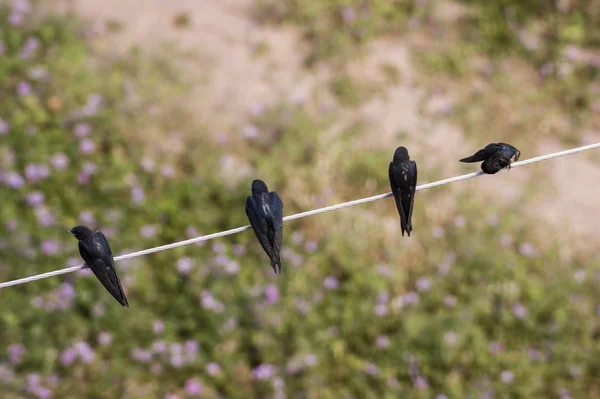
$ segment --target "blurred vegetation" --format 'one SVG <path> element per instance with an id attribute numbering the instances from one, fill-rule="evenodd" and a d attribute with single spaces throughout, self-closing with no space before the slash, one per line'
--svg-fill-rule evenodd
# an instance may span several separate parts
<path id="1" fill-rule="evenodd" d="M 3 398 L 37 397 L 41 398 L 310 397 L 329 398 L 598 397 L 600 390 L 600 282 L 597 260 L 590 255 L 568 262 L 558 259 L 559 241 L 546 237 L 539 243 L 518 202 L 505 209 L 485 209 L 481 195 L 466 191 L 458 200 L 460 214 L 447 220 L 415 207 L 415 234 L 412 238 L 390 237 L 383 225 L 395 211 L 391 200 L 370 204 L 379 217 L 372 219 L 359 208 L 285 224 L 284 274 L 276 278 L 251 232 L 116 263 L 132 308 L 122 309 L 86 271 L 0 290 L 0 390 Z M 0 16 L 3 55 L 0 59 L 0 191 L 3 204 L 0 210 L 0 282 L 80 263 L 75 240 L 65 231 L 80 222 L 105 232 L 115 255 L 246 224 L 243 206 L 251 178 L 244 176 L 231 182 L 218 172 L 239 156 L 284 199 L 286 214 L 307 209 L 310 201 L 296 194 L 309 186 L 317 201 L 357 198 L 387 189 L 386 172 L 391 153 L 351 151 L 345 140 L 334 145 L 318 134 L 331 117 L 316 117 L 303 106 L 282 105 L 266 110 L 246 128 L 246 138 L 226 137 L 215 143 L 202 132 L 188 135 L 190 117 L 173 100 L 185 90 L 171 66 L 138 53 L 109 64 L 92 62 L 93 54 L 83 38 L 83 26 L 73 17 L 43 17 L 14 24 L 14 10 L 3 9 Z M 280 7 L 315 25 L 314 32 L 341 31 L 307 2 L 287 1 Z M 366 31 L 370 36 L 385 31 L 402 18 L 394 2 L 374 2 L 382 21 Z M 443 201 L 447 187 L 417 195 L 417 202 Z M 326 152 L 332 157 L 331 165 L 323 165 Z"/>

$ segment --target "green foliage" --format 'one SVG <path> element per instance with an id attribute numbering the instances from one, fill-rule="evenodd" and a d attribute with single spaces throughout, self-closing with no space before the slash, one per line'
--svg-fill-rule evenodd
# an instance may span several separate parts
<path id="1" fill-rule="evenodd" d="M 458 199 L 464 215 L 453 222 L 437 220 L 417 204 L 413 237 L 390 237 L 381 224 L 385 217 L 397 218 L 391 199 L 374 206 L 375 217 L 362 219 L 364 208 L 285 224 L 284 273 L 276 278 L 251 232 L 116 263 L 131 306 L 123 310 L 88 272 L 55 277 L 0 291 L 0 391 L 3 397 L 41 396 L 47 388 L 58 398 L 163 398 L 170 394 L 192 397 L 196 380 L 202 384 L 204 397 L 249 398 L 275 397 L 283 391 L 288 397 L 357 398 L 479 397 L 490 391 L 500 397 L 552 397 L 568 391 L 572 397 L 594 396 L 600 389 L 600 337 L 598 263 L 584 257 L 574 264 L 562 262 L 553 250 L 536 249 L 531 229 L 519 208 L 491 217 L 475 199 L 475 192 Z M 165 133 L 185 129 L 191 119 L 166 101 L 180 92 L 182 83 L 168 66 L 137 55 L 115 64 L 95 66 L 75 18 L 46 18 L 18 28 L 7 24 L 3 13 L 1 38 L 7 49 L 0 59 L 0 114 L 7 130 L 0 136 L 1 195 L 0 220 L 0 282 L 80 263 L 75 240 L 65 231 L 80 222 L 105 231 L 115 255 L 247 224 L 242 205 L 249 190 L 249 178 L 230 186 L 219 173 L 225 156 L 238 155 L 250 163 L 273 189 L 280 191 L 288 215 L 305 203 L 299 193 L 341 192 L 349 196 L 360 191 L 370 178 L 376 191 L 384 189 L 390 151 L 343 152 L 329 170 L 316 167 L 333 147 L 320 133 L 329 121 L 317 118 L 301 106 L 270 108 L 252 122 L 260 133 L 256 139 L 232 139 L 227 146 L 216 146 L 201 133 L 187 136 Z M 387 14 L 385 2 L 375 2 L 382 29 L 397 17 Z M 435 193 L 419 193 L 416 200 L 423 205 Z M 40 41 L 32 54 L 23 56 L 32 39 Z M 319 7 L 298 15 L 318 19 Z M 342 136 L 349 142 L 360 127 L 354 127 Z M 338 177 L 323 187 L 326 172 Z M 559 246 L 548 237 L 544 249 Z M 170 148 L 180 142 L 183 152 Z"/>

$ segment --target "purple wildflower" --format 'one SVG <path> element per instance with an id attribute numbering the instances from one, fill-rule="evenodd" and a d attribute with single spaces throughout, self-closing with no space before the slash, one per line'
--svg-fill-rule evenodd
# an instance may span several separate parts
<path id="1" fill-rule="evenodd" d="M 18 189 L 24 185 L 24 180 L 18 173 L 14 172 L 9 172 L 4 175 L 4 181 L 6 185 L 12 188 Z"/>
<path id="2" fill-rule="evenodd" d="M 141 237 L 146 238 L 150 238 L 155 236 L 158 232 L 158 226 L 156 225 L 145 225 L 141 228 L 139 233 Z"/>
<path id="3" fill-rule="evenodd" d="M 527 308 L 523 305 L 519 303 L 517 303 L 512 306 L 513 315 L 514 314 L 516 318 L 520 319 L 524 319 L 527 315 L 528 313 Z"/>
<path id="4" fill-rule="evenodd" d="M 268 380 L 274 377 L 276 373 L 277 370 L 276 370 L 275 366 L 268 364 L 261 364 L 252 371 L 253 379 L 261 381 Z"/>
<path id="5" fill-rule="evenodd" d="M 46 227 L 53 225 L 55 221 L 53 216 L 47 208 L 43 206 L 40 206 L 35 208 L 35 212 L 38 222 L 41 226 Z"/>
<path id="6" fill-rule="evenodd" d="M 80 143 L 79 148 L 80 152 L 84 154 L 90 154 L 94 152 L 96 147 L 94 142 L 88 138 L 84 138 Z"/>
<path id="7" fill-rule="evenodd" d="M 488 344 L 488 351 L 491 353 L 496 354 L 504 352 L 504 350 L 505 348 L 503 343 L 497 341 L 493 341 Z"/>
<path id="8" fill-rule="evenodd" d="M 444 334 L 444 341 L 449 345 L 455 345 L 458 339 L 458 337 L 456 333 L 454 332 L 448 332 Z"/>
<path id="9" fill-rule="evenodd" d="M 60 251 L 60 243 L 55 240 L 51 239 L 49 240 L 45 240 L 41 243 L 40 248 L 42 252 L 46 255 L 55 255 L 59 253 Z"/>
<path id="10" fill-rule="evenodd" d="M 140 165 L 142 169 L 146 172 L 151 172 L 154 170 L 155 164 L 154 160 L 149 158 L 145 158 L 140 161 Z"/>
<path id="11" fill-rule="evenodd" d="M 446 295 L 443 300 L 444 304 L 448 307 L 453 308 L 456 306 L 458 301 L 456 297 L 452 295 Z"/>
<path id="12" fill-rule="evenodd" d="M 293 232 L 291 236 L 291 241 L 294 245 L 298 245 L 302 243 L 304 239 L 304 237 L 302 233 L 300 232 Z"/>
<path id="13" fill-rule="evenodd" d="M 87 210 L 85 211 L 80 212 L 79 216 L 79 220 L 82 224 L 87 225 L 93 225 L 97 222 L 96 221 L 92 212 Z"/>
<path id="14" fill-rule="evenodd" d="M 84 116 L 91 116 L 97 113 L 102 103 L 102 98 L 100 95 L 96 94 L 92 94 L 88 96 L 87 102 L 81 110 L 81 114 Z"/>
<path id="15" fill-rule="evenodd" d="M 314 253 L 318 248 L 318 244 L 316 241 L 312 240 L 308 241 L 306 241 L 305 246 L 305 250 L 310 253 Z"/>
<path id="16" fill-rule="evenodd" d="M 323 285 L 326 289 L 330 290 L 334 290 L 338 288 L 339 286 L 339 282 L 336 278 L 332 276 L 329 276 L 324 279 Z"/>
<path id="17" fill-rule="evenodd" d="M 243 130 L 244 136 L 248 139 L 253 139 L 258 137 L 260 133 L 258 128 L 255 125 L 251 124 L 250 125 L 246 125 Z"/>
<path id="18" fill-rule="evenodd" d="M 356 13 L 355 11 L 352 7 L 348 6 L 344 6 L 341 10 L 342 18 L 345 24 L 349 25 L 353 23 L 356 19 Z"/>
<path id="19" fill-rule="evenodd" d="M 10 124 L 1 118 L 0 119 L 0 136 L 6 135 L 10 129 Z"/>
<path id="20" fill-rule="evenodd" d="M 112 336 L 110 333 L 106 332 L 102 332 L 98 334 L 98 338 L 97 339 L 99 344 L 103 346 L 109 345 L 112 341 Z"/>
<path id="21" fill-rule="evenodd" d="M 374 376 L 379 374 L 379 369 L 375 364 L 371 363 L 367 363 L 365 366 L 365 372 L 370 375 Z"/>
<path id="22" fill-rule="evenodd" d="M 50 162 L 55 169 L 60 171 L 64 170 L 68 167 L 69 163 L 69 159 L 64 153 L 61 152 L 54 154 L 51 159 Z"/>
<path id="23" fill-rule="evenodd" d="M 199 380 L 193 378 L 186 381 L 184 389 L 188 396 L 200 396 L 203 392 L 204 388 L 202 384 Z"/>
<path id="24" fill-rule="evenodd" d="M 17 95 L 21 97 L 30 95 L 32 91 L 31 85 L 28 82 L 24 81 L 23 82 L 19 82 L 17 85 L 16 92 L 17 90 Z"/>
<path id="25" fill-rule="evenodd" d="M 164 177 L 169 178 L 173 177 L 175 174 L 175 170 L 173 166 L 169 165 L 163 165 L 161 169 L 161 173 Z"/>
<path id="26" fill-rule="evenodd" d="M 194 262 L 192 258 L 188 257 L 183 257 L 178 260 L 177 265 L 177 269 L 181 274 L 188 275 L 191 270 L 194 264 Z"/>
<path id="27" fill-rule="evenodd" d="M 19 344 L 13 344 L 8 347 L 8 356 L 11 363 L 16 365 L 21 363 L 22 361 L 23 356 L 25 353 L 25 348 L 23 345 Z"/>
<path id="28" fill-rule="evenodd" d="M 138 348 L 134 348 L 133 350 L 132 348 L 131 355 L 132 359 L 140 363 L 148 363 L 152 361 L 152 353 L 151 351 Z"/>
<path id="29" fill-rule="evenodd" d="M 505 234 L 501 236 L 500 241 L 501 246 L 505 248 L 509 248 L 513 243 L 513 239 L 510 235 L 506 234 Z"/>
<path id="30" fill-rule="evenodd" d="M 419 278 L 416 282 L 416 286 L 418 291 L 429 291 L 431 284 L 430 280 L 426 277 L 421 277 L 423 278 Z"/>
<path id="31" fill-rule="evenodd" d="M 159 320 L 155 320 L 153 324 L 153 332 L 156 334 L 160 334 L 164 332 L 165 330 L 165 326 L 163 321 Z"/>
<path id="32" fill-rule="evenodd" d="M 44 179 L 48 177 L 50 173 L 48 166 L 41 164 L 28 164 L 25 168 L 25 176 L 29 181 L 36 182 Z"/>
<path id="33" fill-rule="evenodd" d="M 519 248 L 519 252 L 524 256 L 530 257 L 534 257 L 536 255 L 536 251 L 534 247 L 529 243 L 522 243 Z"/>
<path id="34" fill-rule="evenodd" d="M 8 21 L 9 19 L 9 23 L 13 26 L 19 26 L 23 23 L 24 19 L 24 17 L 23 13 L 22 13 L 14 11 L 9 15 Z"/>
<path id="35" fill-rule="evenodd" d="M 43 193 L 39 191 L 34 191 L 32 192 L 26 196 L 26 200 L 25 198 L 27 204 L 32 207 L 36 207 L 43 204 L 45 198 Z"/>
<path id="36" fill-rule="evenodd" d="M 266 299 L 269 304 L 272 304 L 278 301 L 280 294 L 278 288 L 275 284 L 269 284 L 265 289 L 264 294 Z"/>
<path id="37" fill-rule="evenodd" d="M 33 80 L 40 80 L 45 78 L 49 75 L 48 74 L 47 70 L 42 66 L 37 66 L 30 68 L 28 72 L 28 77 Z"/>
<path id="38" fill-rule="evenodd" d="M 382 317 L 387 315 L 388 313 L 388 306 L 385 304 L 377 304 L 374 308 L 374 312 L 377 316 Z"/>
<path id="39" fill-rule="evenodd" d="M 76 343 L 74 347 L 77 353 L 80 358 L 84 363 L 88 364 L 92 362 L 95 356 L 93 350 L 87 342 L 81 341 L 77 343 Z"/>
<path id="40" fill-rule="evenodd" d="M 233 247 L 233 251 L 234 255 L 240 257 L 246 254 L 246 246 L 242 244 L 235 244 Z"/>
<path id="41" fill-rule="evenodd" d="M 92 128 L 88 123 L 79 123 L 74 126 L 74 135 L 77 137 L 81 138 L 89 136 L 91 134 Z"/>
<path id="42" fill-rule="evenodd" d="M 63 366 L 68 366 L 74 363 L 77 357 L 77 351 L 72 348 L 68 348 L 62 352 L 60 358 L 61 364 L 65 365 Z"/>
<path id="43" fill-rule="evenodd" d="M 454 222 L 455 226 L 458 227 L 464 227 L 466 224 L 466 219 L 464 216 L 460 215 L 459 215 L 455 217 Z"/>
<path id="44" fill-rule="evenodd" d="M 145 199 L 145 195 L 142 189 L 142 188 L 136 186 L 131 189 L 131 197 L 133 202 L 137 204 L 141 203 Z"/>
<path id="45" fill-rule="evenodd" d="M 38 39 L 34 37 L 30 37 L 26 39 L 25 43 L 20 52 L 19 56 L 23 59 L 27 59 L 32 58 L 39 47 L 40 43 Z"/>
<path id="46" fill-rule="evenodd" d="M 164 353 L 167 349 L 167 345 L 165 341 L 163 340 L 158 340 L 153 343 L 151 347 L 155 354 L 160 354 Z"/>
<path id="47" fill-rule="evenodd" d="M 512 371 L 506 370 L 501 373 L 500 378 L 503 383 L 508 384 L 512 383 L 514 379 L 514 374 Z"/>
<path id="48" fill-rule="evenodd" d="M 419 375 L 415 377 L 413 383 L 416 389 L 419 390 L 423 390 L 427 389 L 429 385 L 428 380 L 427 378 Z"/>
<path id="49" fill-rule="evenodd" d="M 379 336 L 376 338 L 376 342 L 375 342 L 377 347 L 382 349 L 387 348 L 390 346 L 390 339 L 386 336 Z"/>
<path id="50" fill-rule="evenodd" d="M 221 370 L 220 366 L 216 363 L 215 362 L 211 362 L 206 365 L 205 369 L 208 375 L 215 376 L 219 374 L 220 374 Z"/>

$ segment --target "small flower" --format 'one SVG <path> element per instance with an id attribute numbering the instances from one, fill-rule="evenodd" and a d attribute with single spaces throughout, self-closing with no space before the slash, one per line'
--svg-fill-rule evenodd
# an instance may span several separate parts
<path id="1" fill-rule="evenodd" d="M 81 138 L 86 137 L 90 135 L 92 131 L 92 126 L 87 123 L 79 123 L 74 126 L 74 135 L 77 137 Z"/>
<path id="2" fill-rule="evenodd" d="M 276 373 L 276 369 L 275 366 L 268 364 L 261 364 L 252 371 L 253 379 L 257 380 L 262 381 L 270 379 L 274 377 Z"/>
<path id="3" fill-rule="evenodd" d="M 40 206 L 35 208 L 35 212 L 38 222 L 41 226 L 46 227 L 50 226 L 54 224 L 55 220 L 53 216 L 48 209 L 43 206 Z"/>
<path id="4" fill-rule="evenodd" d="M 426 277 L 422 277 L 416 281 L 416 286 L 418 291 L 429 291 L 431 284 L 430 280 Z"/>
<path id="5" fill-rule="evenodd" d="M 266 299 L 269 304 L 272 304 L 278 301 L 280 295 L 279 292 L 278 287 L 274 284 L 269 284 L 265 289 L 264 294 Z"/>
<path id="6" fill-rule="evenodd" d="M 444 341 L 449 345 L 455 345 L 458 339 L 458 337 L 456 333 L 454 332 L 448 332 L 444 334 Z"/>
<path id="7" fill-rule="evenodd" d="M 226 250 L 226 245 L 221 242 L 214 242 L 212 246 L 212 249 L 215 254 L 223 254 Z"/>
<path id="8" fill-rule="evenodd" d="M 186 381 L 184 389 L 188 396 L 200 396 L 203 392 L 204 388 L 202 384 L 199 380 L 193 378 Z"/>
<path id="9" fill-rule="evenodd" d="M 367 363 L 365 366 L 365 372 L 370 375 L 374 376 L 379 374 L 379 369 L 375 364 L 371 363 Z"/>
<path id="10" fill-rule="evenodd" d="M 488 344 L 488 351 L 491 353 L 496 354 L 504 352 L 504 350 L 505 348 L 503 343 L 497 341 L 493 341 Z"/>
<path id="11" fill-rule="evenodd" d="M 23 345 L 19 344 L 13 344 L 8 347 L 8 353 L 9 359 L 11 363 L 16 365 L 21 363 L 22 361 L 23 356 L 25 353 L 25 348 Z"/>
<path id="12" fill-rule="evenodd" d="M 429 387 L 428 380 L 426 377 L 420 376 L 416 376 L 416 377 L 413 382 L 414 385 L 417 390 L 424 390 L 428 388 Z"/>
<path id="13" fill-rule="evenodd" d="M 384 304 L 377 304 L 374 308 L 374 312 L 377 316 L 382 317 L 388 314 L 388 306 Z"/>
<path id="14" fill-rule="evenodd" d="M 258 137 L 260 133 L 258 128 L 255 125 L 251 124 L 250 125 L 246 125 L 243 130 L 243 132 L 244 136 L 248 139 L 253 139 Z"/>
<path id="15" fill-rule="evenodd" d="M 138 362 L 143 363 L 150 363 L 152 360 L 152 352 L 150 351 L 138 348 L 134 348 L 131 352 L 131 355 L 132 359 Z"/>
<path id="16" fill-rule="evenodd" d="M 16 189 L 22 187 L 24 184 L 24 180 L 18 173 L 14 172 L 8 172 L 4 177 L 4 181 L 6 184 L 8 186 Z"/>
<path id="17" fill-rule="evenodd" d="M 80 152 L 84 154 L 90 154 L 94 152 L 96 147 L 94 142 L 88 138 L 84 138 L 80 143 L 79 148 Z"/>
<path id="18" fill-rule="evenodd" d="M 534 257 L 536 255 L 536 251 L 533 246 L 529 243 L 522 243 L 519 248 L 519 252 L 524 256 L 530 257 Z"/>
<path id="19" fill-rule="evenodd" d="M 17 90 L 17 95 L 21 97 L 30 95 L 32 91 L 31 85 L 27 82 L 23 81 L 24 82 L 19 82 L 17 85 L 16 92 Z"/>
<path id="20" fill-rule="evenodd" d="M 192 258 L 188 257 L 183 257 L 178 260 L 177 265 L 177 269 L 180 273 L 185 275 L 189 274 L 189 273 L 194 265 L 194 261 Z"/>
<path id="21" fill-rule="evenodd" d="M 61 364 L 65 365 L 63 366 L 68 366 L 74 363 L 77 357 L 77 353 L 75 349 L 71 348 L 68 348 L 62 352 L 60 358 Z"/>
<path id="22" fill-rule="evenodd" d="M 173 166 L 169 165 L 164 165 L 161 169 L 161 174 L 165 177 L 169 178 L 174 176 L 175 174 L 175 170 Z"/>
<path id="23" fill-rule="evenodd" d="M 28 77 L 33 80 L 41 80 L 47 77 L 48 76 L 48 72 L 47 71 L 44 67 L 40 66 L 37 66 L 30 68 L 28 72 Z"/>
<path id="24" fill-rule="evenodd" d="M 131 190 L 131 198 L 134 203 L 138 204 L 144 201 L 145 197 L 145 195 L 143 191 L 140 187 L 133 187 Z"/>
<path id="25" fill-rule="evenodd" d="M 3 136 L 7 134 L 10 129 L 10 124 L 1 118 L 0 119 L 0 136 Z"/>
<path id="26" fill-rule="evenodd" d="M 44 202 L 45 197 L 43 193 L 39 191 L 34 191 L 32 192 L 26 196 L 26 202 L 29 206 L 34 207 L 41 206 Z"/>
<path id="27" fill-rule="evenodd" d="M 334 290 L 338 288 L 339 286 L 339 282 L 336 278 L 332 276 L 327 276 L 329 277 L 326 277 L 323 283 L 323 285 L 326 289 L 330 290 Z"/>
<path id="28" fill-rule="evenodd" d="M 154 352 L 154 353 L 159 354 L 165 353 L 165 352 L 167 349 L 167 345 L 165 341 L 164 340 L 160 340 L 154 342 L 151 347 Z"/>
<path id="29" fill-rule="evenodd" d="M 215 362 L 211 362 L 207 364 L 205 368 L 208 375 L 215 376 L 219 374 L 220 374 L 221 370 L 220 366 L 216 363 Z"/>
<path id="30" fill-rule="evenodd" d="M 509 235 L 507 234 L 503 234 L 500 239 L 500 243 L 502 247 L 507 248 L 511 247 L 513 243 L 513 238 Z"/>
<path id="31" fill-rule="evenodd" d="M 382 349 L 384 348 L 388 348 L 390 345 L 390 341 L 388 337 L 386 336 L 378 336 L 376 339 L 376 345 L 377 347 Z"/>
<path id="32" fill-rule="evenodd" d="M 506 384 L 509 384 L 513 382 L 514 378 L 514 374 L 512 371 L 506 370 L 502 372 L 500 377 L 502 382 Z"/>
<path id="33" fill-rule="evenodd" d="M 586 276 L 586 274 L 585 270 L 576 270 L 574 274 L 574 278 L 576 282 L 581 283 L 585 280 Z"/>
<path id="34" fill-rule="evenodd" d="M 103 346 L 109 345 L 112 341 L 112 336 L 110 333 L 106 332 L 101 332 L 98 336 L 98 338 L 97 339 L 99 344 Z"/>
<path id="35" fill-rule="evenodd" d="M 93 350 L 87 342 L 81 341 L 77 343 L 76 343 L 74 347 L 75 350 L 80 358 L 84 363 L 88 364 L 92 362 L 95 356 Z"/>
<path id="36" fill-rule="evenodd" d="M 236 256 L 240 257 L 246 254 L 246 246 L 242 244 L 235 244 L 233 247 L 233 254 Z"/>
<path id="37" fill-rule="evenodd" d="M 42 252 L 46 255 L 55 255 L 59 253 L 60 251 L 60 244 L 57 240 L 49 239 L 51 240 L 46 240 L 42 242 L 40 248 Z"/>
<path id="38" fill-rule="evenodd" d="M 303 242 L 304 238 L 303 234 L 300 232 L 293 232 L 291 236 L 291 241 L 294 245 L 298 245 Z"/>
<path id="39" fill-rule="evenodd" d="M 153 332 L 156 334 L 160 334 L 164 332 L 165 330 L 165 326 L 163 321 L 159 320 L 155 320 L 153 324 Z"/>
<path id="40" fill-rule="evenodd" d="M 155 236 L 158 232 L 158 226 L 156 225 L 144 225 L 140 230 L 140 236 L 146 238 L 150 238 Z"/>
<path id="41" fill-rule="evenodd" d="M 512 306 L 513 315 L 514 314 L 516 318 L 520 319 L 524 319 L 527 315 L 528 313 L 527 308 L 523 305 L 519 303 L 517 303 Z"/>
<path id="42" fill-rule="evenodd" d="M 23 59 L 27 59 L 32 58 L 39 47 L 40 43 L 38 39 L 34 37 L 30 37 L 28 38 L 27 38 L 20 52 L 19 56 Z"/>
<path id="43" fill-rule="evenodd" d="M 356 19 L 356 14 L 353 8 L 349 6 L 343 6 L 341 10 L 342 18 L 345 24 L 349 25 L 353 23 Z"/>
<path id="44" fill-rule="evenodd" d="M 310 240 L 305 242 L 305 250 L 310 253 L 314 253 L 318 248 L 318 245 L 316 241 Z"/>
<path id="45" fill-rule="evenodd" d="M 69 159 L 64 153 L 60 152 L 53 155 L 50 161 L 50 162 L 55 169 L 60 171 L 64 170 L 68 167 L 69 163 Z"/>

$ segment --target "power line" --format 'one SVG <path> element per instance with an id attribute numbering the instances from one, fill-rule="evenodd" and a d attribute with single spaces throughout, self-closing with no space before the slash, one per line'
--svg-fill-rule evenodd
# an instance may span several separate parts
<path id="1" fill-rule="evenodd" d="M 245 226 L 207 235 L 160 246 L 139 251 L 115 257 L 114 260 L 119 261 L 188 245 L 195 243 L 207 241 L 218 238 L 239 233 L 251 229 L 250 225 Z M 384 199 L 392 196 L 391 192 L 386 193 L 313 210 L 287 216 L 282 219 L 288 221 L 333 211 L 340 209 Z M 568 155 L 586 151 L 593 149 L 600 148 L 600 143 L 597 143 L 589 145 L 540 156 L 513 163 L 510 167 L 514 168 Z M 11 281 L 0 283 L 0 289 L 73 272 L 83 269 L 85 264 L 57 270 Z M 482 171 L 471 173 L 417 186 L 416 191 L 424 190 L 473 178 L 484 175 Z"/>

